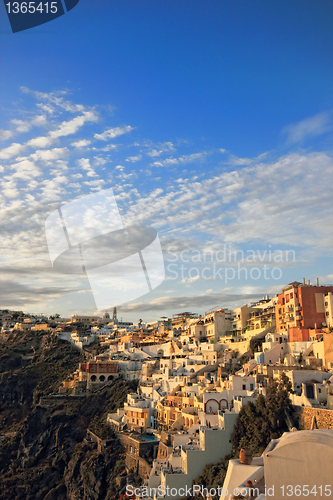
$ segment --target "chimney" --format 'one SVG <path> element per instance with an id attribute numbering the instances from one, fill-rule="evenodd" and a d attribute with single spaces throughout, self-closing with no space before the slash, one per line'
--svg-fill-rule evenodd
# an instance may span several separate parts
<path id="1" fill-rule="evenodd" d="M 316 282 L 318 288 L 319 286 L 319 280 L 318 276 L 316 280 L 317 284 Z"/>
<path id="2" fill-rule="evenodd" d="M 311 284 L 309 279 L 308 282 L 308 286 L 312 285 Z"/>
<path id="3" fill-rule="evenodd" d="M 305 278 L 303 278 L 303 285 L 305 285 Z"/>

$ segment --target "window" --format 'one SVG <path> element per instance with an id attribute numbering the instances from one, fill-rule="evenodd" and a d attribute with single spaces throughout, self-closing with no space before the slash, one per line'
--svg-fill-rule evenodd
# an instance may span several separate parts
<path id="1" fill-rule="evenodd" d="M 242 386 L 243 391 L 244 390 L 246 390 L 246 386 L 244 383 Z"/>
<path id="2" fill-rule="evenodd" d="M 252 382 L 250 385 L 250 391 L 253 391 L 254 389 L 254 385 Z"/>

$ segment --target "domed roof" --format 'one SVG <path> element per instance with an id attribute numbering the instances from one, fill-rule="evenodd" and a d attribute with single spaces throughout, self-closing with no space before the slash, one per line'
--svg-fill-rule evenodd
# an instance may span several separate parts
<path id="1" fill-rule="evenodd" d="M 110 318 L 110 316 L 108 312 L 106 312 L 103 314 L 103 318 L 106 319 Z"/>

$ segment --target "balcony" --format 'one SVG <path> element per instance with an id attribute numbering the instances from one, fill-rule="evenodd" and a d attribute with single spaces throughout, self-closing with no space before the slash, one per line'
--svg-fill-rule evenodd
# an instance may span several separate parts
<path id="1" fill-rule="evenodd" d="M 265 485 L 264 470 L 263 461 L 262 457 L 258 457 L 253 459 L 252 464 L 258 463 L 258 465 L 263 465 L 256 472 L 251 475 L 244 481 L 238 486 L 238 491 L 241 491 L 247 488 L 249 488 L 253 491 L 251 497 L 245 497 L 248 498 L 253 498 L 251 499 L 260 498 L 266 498 L 262 496 L 265 492 Z M 252 484 L 249 486 L 248 481 Z"/>

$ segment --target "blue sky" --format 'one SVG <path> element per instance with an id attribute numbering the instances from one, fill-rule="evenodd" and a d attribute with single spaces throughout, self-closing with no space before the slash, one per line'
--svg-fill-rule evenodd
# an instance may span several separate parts
<path id="1" fill-rule="evenodd" d="M 252 301 L 267 293 L 274 294 L 289 281 L 320 278 L 322 282 L 333 282 L 331 250 L 332 207 L 333 67 L 332 62 L 333 4 L 328 1 L 216 1 L 81 1 L 70 13 L 42 26 L 13 35 L 3 6 L 0 11 L 1 65 L 0 167 L 1 185 L 0 197 L 2 307 L 51 313 L 94 312 L 94 304 L 87 279 L 57 274 L 50 265 L 45 238 L 44 221 L 54 209 L 80 196 L 112 187 L 125 224 L 137 222 L 157 228 L 165 255 L 166 279 L 155 291 L 119 308 L 124 318 L 148 320 L 185 309 L 201 313 L 217 304 L 231 307 Z M 221 260 L 222 251 L 231 251 L 226 263 Z M 238 276 L 238 263 L 244 269 Z"/>

